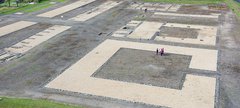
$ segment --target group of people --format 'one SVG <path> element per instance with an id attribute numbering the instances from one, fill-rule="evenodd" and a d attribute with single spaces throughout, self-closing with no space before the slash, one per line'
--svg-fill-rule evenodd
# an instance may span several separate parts
<path id="1" fill-rule="evenodd" d="M 164 54 L 164 48 L 157 48 L 156 51 L 156 55 L 159 55 L 159 53 L 162 57 Z"/>

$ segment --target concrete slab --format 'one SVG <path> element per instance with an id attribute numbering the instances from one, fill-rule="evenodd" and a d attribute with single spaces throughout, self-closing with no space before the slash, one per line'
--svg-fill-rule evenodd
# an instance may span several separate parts
<path id="1" fill-rule="evenodd" d="M 139 27 L 138 25 L 138 29 L 137 27 L 134 32 L 127 37 L 131 38 L 144 39 L 151 39 L 154 35 L 163 24 L 164 23 L 154 22 L 144 21 Z"/>
<path id="2" fill-rule="evenodd" d="M 111 36 L 116 37 L 125 37 L 127 35 L 115 33 Z"/>
<path id="3" fill-rule="evenodd" d="M 143 22 L 141 21 L 137 21 L 133 20 L 129 22 L 126 26 L 131 26 L 135 27 L 139 25 L 139 24 Z"/>
<path id="4" fill-rule="evenodd" d="M 122 48 L 140 49 L 141 50 L 155 51 L 156 48 L 163 47 L 170 53 L 175 53 L 187 55 L 192 55 L 192 59 L 191 63 L 190 68 L 200 69 L 215 70 L 216 72 L 217 56 L 218 51 L 214 50 L 180 47 L 155 44 L 149 44 L 143 43 L 131 42 L 112 40 L 106 40 L 92 51 L 60 75 L 55 79 L 46 85 L 45 87 L 50 88 L 83 93 L 100 96 L 114 98 L 134 102 L 138 102 L 155 105 L 176 108 L 214 108 L 214 100 L 215 92 L 216 78 L 192 75 L 187 75 L 182 89 L 180 90 L 139 84 L 103 79 L 91 77 L 92 74 L 106 62 L 109 58 L 113 56 L 115 52 Z"/>
<path id="5" fill-rule="evenodd" d="M 3 58 L 9 57 L 12 55 L 7 53 L 6 54 L 0 55 L 0 60 L 5 59 Z"/>
<path id="6" fill-rule="evenodd" d="M 166 36 L 165 35 L 159 36 L 156 37 L 155 40 L 167 41 L 171 42 L 186 43 L 195 44 L 208 45 L 215 46 L 216 44 L 217 28 L 218 27 L 210 26 L 196 25 L 184 24 L 172 23 L 168 23 L 165 25 L 163 26 L 170 27 L 174 27 L 185 28 L 198 29 L 198 34 L 197 39 L 187 38 L 181 39 L 183 38 L 178 38 Z M 161 33 L 161 30 L 160 31 Z"/>
<path id="7" fill-rule="evenodd" d="M 173 5 L 166 11 L 171 12 L 177 12 L 178 10 L 181 6 L 182 5 L 175 4 Z"/>
<path id="8" fill-rule="evenodd" d="M 135 27 L 139 25 L 140 24 L 131 23 L 129 23 L 125 26 L 131 26 Z"/>
<path id="9" fill-rule="evenodd" d="M 127 24 L 126 25 L 126 26 L 121 27 L 121 28 L 114 32 L 112 36 L 115 37 L 123 37 L 127 36 L 132 32 L 133 32 L 134 29 L 142 23 L 142 21 L 137 21 L 133 20 L 131 21 Z"/>
<path id="10" fill-rule="evenodd" d="M 70 20 L 79 21 L 86 21 L 104 12 L 105 12 L 110 9 L 124 2 L 109 1 L 108 1 L 95 8 L 91 10 L 79 15 L 75 17 L 70 19 Z"/>
<path id="11" fill-rule="evenodd" d="M 184 17 L 191 17 L 204 18 L 209 18 L 218 19 L 219 15 L 199 15 L 189 14 L 185 14 L 171 13 L 157 12 L 155 12 L 154 15 L 167 16 L 171 16 Z"/>
<path id="12" fill-rule="evenodd" d="M 121 34 L 129 34 L 130 31 L 126 30 L 119 30 L 114 33 Z"/>
<path id="13" fill-rule="evenodd" d="M 198 25 L 187 24 L 173 23 L 168 23 L 163 26 L 170 27 L 174 27 L 187 28 L 200 29 L 215 29 L 217 28 L 212 26 Z"/>
<path id="14" fill-rule="evenodd" d="M 35 22 L 24 21 L 20 21 L 9 25 L 4 26 L 0 28 L 0 37 L 1 37 L 8 34 L 22 29 L 33 25 L 37 23 Z"/>
<path id="15" fill-rule="evenodd" d="M 54 26 L 49 28 L 26 39 L 8 48 L 5 48 L 4 50 L 9 53 L 12 54 L 12 53 L 15 54 L 21 54 L 25 53 L 31 49 L 35 47 L 43 42 L 48 40 L 49 39 L 62 32 L 70 28 L 69 26 L 62 26 L 56 25 Z"/>
<path id="16" fill-rule="evenodd" d="M 153 6 L 153 3 L 143 3 L 144 6 Z"/>
<path id="17" fill-rule="evenodd" d="M 128 23 L 134 23 L 138 24 L 142 22 L 143 21 L 139 21 L 133 20 Z"/>
<path id="18" fill-rule="evenodd" d="M 166 11 L 173 5 L 169 4 L 161 4 L 157 5 L 160 6 L 156 8 L 156 11 Z"/>
<path id="19" fill-rule="evenodd" d="M 132 4 L 130 8 L 135 9 L 141 5 L 138 4 Z"/>
<path id="20" fill-rule="evenodd" d="M 49 11 L 45 13 L 37 15 L 37 16 L 42 17 L 46 17 L 51 18 L 56 16 L 67 12 L 75 9 L 82 6 L 86 5 L 95 1 L 97 0 L 80 0 L 78 1 L 73 3 L 59 8 L 55 9 L 51 11 Z"/>
<path id="21" fill-rule="evenodd" d="M 158 11 L 166 11 L 173 5 L 169 4 L 164 4 L 154 3 L 156 4 L 152 3 L 144 3 L 142 4 L 132 4 L 130 8 L 130 9 L 145 10 L 146 9 L 150 11 L 155 11 L 153 12 Z"/>

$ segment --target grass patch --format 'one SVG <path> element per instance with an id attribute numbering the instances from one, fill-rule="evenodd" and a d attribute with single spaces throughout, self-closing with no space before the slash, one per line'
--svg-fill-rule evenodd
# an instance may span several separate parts
<path id="1" fill-rule="evenodd" d="M 223 3 L 223 0 L 142 0 L 145 2 L 157 2 L 170 3 L 185 4 L 212 4 Z"/>
<path id="2" fill-rule="evenodd" d="M 0 101 L 0 108 L 84 108 L 80 106 L 74 106 L 66 104 L 59 103 L 53 102 L 46 100 L 40 100 L 24 99 L 12 98 L 2 97 L 2 99 Z"/>
<path id="3" fill-rule="evenodd" d="M 54 2 L 59 3 L 59 2 L 63 2 L 66 0 L 42 0 L 41 2 L 34 4 L 23 3 L 19 3 L 19 4 L 18 8 L 15 2 L 12 2 L 10 7 L 8 7 L 8 3 L 6 2 L 2 4 L 0 4 L 0 16 L 2 13 L 2 15 L 6 14 L 10 14 L 18 12 L 28 13 L 38 11 L 49 7 L 53 5 L 55 5 L 50 3 L 50 2 Z"/>
<path id="4" fill-rule="evenodd" d="M 225 2 L 228 6 L 238 17 L 240 20 L 240 3 L 239 3 L 234 0 L 225 0 Z"/>

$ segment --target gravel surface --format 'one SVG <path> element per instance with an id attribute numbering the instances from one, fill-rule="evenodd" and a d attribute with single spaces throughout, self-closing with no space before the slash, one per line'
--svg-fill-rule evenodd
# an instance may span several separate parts
<path id="1" fill-rule="evenodd" d="M 168 37 L 183 38 L 188 38 L 197 39 L 198 35 L 198 30 L 196 29 L 183 28 L 173 27 L 162 27 L 160 32 L 160 36 Z M 175 32 L 172 32 L 173 31 Z"/>
<path id="2" fill-rule="evenodd" d="M 184 78 L 184 74 L 182 71 L 186 70 L 190 64 L 191 56 L 180 55 L 167 53 L 164 56 L 156 55 L 155 52 L 139 50 L 130 49 L 122 48 L 107 62 L 97 71 L 95 73 L 93 76 L 94 77 L 122 81 L 127 82 L 131 82 L 148 85 L 163 87 L 178 89 L 182 88 L 182 84 Z"/>
<path id="3" fill-rule="evenodd" d="M 99 70 L 92 76 L 95 77 L 151 85 L 156 86 L 160 86 L 177 89 L 181 89 L 181 86 L 186 74 L 192 74 L 206 76 L 217 77 L 215 108 L 239 108 L 240 106 L 240 56 L 240 24 L 235 15 L 230 10 L 206 10 L 208 6 L 196 5 L 182 7 L 178 13 L 205 14 L 209 14 L 209 12 L 221 12 L 222 14 L 218 20 L 214 19 L 192 18 L 161 16 L 162 17 L 155 16 L 150 12 L 145 13 L 138 10 L 127 9 L 129 2 L 126 2 L 85 22 L 77 22 L 66 20 L 95 7 L 107 0 L 99 0 L 88 5 L 63 14 L 53 18 L 44 18 L 36 17 L 36 15 L 74 2 L 77 0 L 72 0 L 41 11 L 23 15 L 10 15 L 0 16 L 0 27 L 22 20 L 38 22 L 38 24 L 29 27 L 9 34 L 0 38 L 0 52 L 5 48 L 23 40 L 53 25 L 63 25 L 72 26 L 72 28 L 56 36 L 34 48 L 20 58 L 0 64 L 0 96 L 7 96 L 50 99 L 51 100 L 75 104 L 81 104 L 88 107 L 117 108 L 163 108 L 163 106 L 154 106 L 141 103 L 135 103 L 109 98 L 84 94 L 61 91 L 45 88 L 43 86 L 60 74 L 66 69 L 83 57 L 106 39 L 112 39 L 148 43 L 172 45 L 177 46 L 210 49 L 215 49 L 219 50 L 218 63 L 218 68 L 217 72 L 192 69 L 187 69 L 191 57 L 182 55 L 168 54 L 164 57 L 156 56 L 154 52 L 143 51 L 139 50 L 121 49 Z M 188 24 L 197 24 L 211 26 L 218 26 L 217 42 L 217 46 L 196 45 L 188 44 L 183 44 L 150 40 L 140 40 L 125 38 L 119 38 L 111 37 L 111 33 L 119 29 L 133 19 Z M 170 29 L 166 28 L 165 32 L 178 37 L 185 37 L 195 38 L 196 34 L 194 30 Z"/>

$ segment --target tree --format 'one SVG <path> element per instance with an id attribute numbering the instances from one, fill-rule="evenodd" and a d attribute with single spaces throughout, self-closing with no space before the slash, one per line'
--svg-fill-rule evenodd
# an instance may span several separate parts
<path id="1" fill-rule="evenodd" d="M 41 1 L 39 0 L 35 0 L 35 2 L 39 3 Z"/>
<path id="2" fill-rule="evenodd" d="M 9 5 L 10 8 L 10 6 L 11 0 L 7 0 L 7 1 Z"/>
<path id="3" fill-rule="evenodd" d="M 19 0 L 16 0 L 17 8 L 18 6 Z"/>

